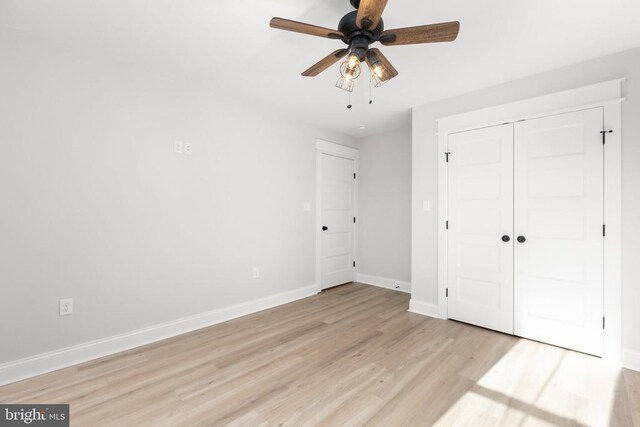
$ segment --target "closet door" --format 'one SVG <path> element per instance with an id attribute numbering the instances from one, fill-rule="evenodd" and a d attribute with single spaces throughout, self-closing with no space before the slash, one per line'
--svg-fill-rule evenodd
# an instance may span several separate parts
<path id="1" fill-rule="evenodd" d="M 515 255 L 514 314 L 516 335 L 596 355 L 602 355 L 603 345 L 603 149 L 601 133 L 603 126 L 603 109 L 598 108 L 517 123 L 515 130 Z"/>
<path id="2" fill-rule="evenodd" d="M 448 317 L 457 320 L 508 333 L 513 333 L 513 124 L 500 126 L 450 135 L 448 140 L 450 155 L 448 170 L 449 189 L 448 206 L 449 211 L 448 252 Z"/>

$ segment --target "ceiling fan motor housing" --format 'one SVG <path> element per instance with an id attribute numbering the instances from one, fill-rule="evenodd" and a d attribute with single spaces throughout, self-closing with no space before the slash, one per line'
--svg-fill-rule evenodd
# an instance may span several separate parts
<path id="1" fill-rule="evenodd" d="M 361 29 L 356 23 L 357 11 L 353 11 L 345 15 L 340 21 L 338 25 L 338 29 L 344 36 L 342 39 L 344 43 L 348 44 L 352 50 L 362 54 L 361 60 L 364 60 L 364 55 L 370 44 L 379 40 L 384 30 L 384 23 L 381 18 L 376 28 L 368 30 Z M 351 0 L 352 3 L 359 3 L 359 0 Z"/>

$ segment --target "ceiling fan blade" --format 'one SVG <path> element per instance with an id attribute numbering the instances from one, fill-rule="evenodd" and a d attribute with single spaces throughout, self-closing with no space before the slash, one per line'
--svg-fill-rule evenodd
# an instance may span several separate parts
<path id="1" fill-rule="evenodd" d="M 356 19 L 356 24 L 362 29 L 367 30 L 376 28 L 379 22 L 388 0 L 360 0 L 360 2 Z"/>
<path id="2" fill-rule="evenodd" d="M 302 74 L 303 76 L 308 77 L 313 77 L 318 75 L 329 67 L 337 62 L 347 54 L 348 49 L 339 49 L 327 56 L 304 72 Z"/>
<path id="3" fill-rule="evenodd" d="M 274 17 L 270 22 L 270 27 L 278 29 L 327 38 L 334 39 L 342 39 L 343 35 L 338 31 L 326 28 L 304 23 L 299 22 L 276 17 Z"/>
<path id="4" fill-rule="evenodd" d="M 386 81 L 390 80 L 395 77 L 400 73 L 396 70 L 390 62 L 382 53 L 379 49 L 375 48 L 370 48 L 367 52 L 366 57 L 366 61 L 370 69 L 377 74 L 381 81 Z M 377 61 L 382 67 L 378 74 L 375 70 L 376 66 Z"/>
<path id="5" fill-rule="evenodd" d="M 460 23 L 456 21 L 452 22 L 412 27 L 387 30 L 383 32 L 380 38 L 380 42 L 384 45 L 390 46 L 397 45 L 403 45 L 440 42 L 449 42 L 453 41 L 457 38 L 460 28 Z"/>

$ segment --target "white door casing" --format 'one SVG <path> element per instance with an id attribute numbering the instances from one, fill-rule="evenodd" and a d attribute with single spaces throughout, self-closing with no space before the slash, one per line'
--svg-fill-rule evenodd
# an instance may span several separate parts
<path id="1" fill-rule="evenodd" d="M 523 243 L 516 241 L 514 249 L 514 326 L 516 335 L 600 356 L 603 350 L 604 264 L 603 161 L 604 147 L 602 143 L 603 108 L 596 108 L 520 122 L 515 127 L 514 229 L 516 237 L 526 239 Z"/>
<path id="2" fill-rule="evenodd" d="M 449 318 L 512 334 L 513 328 L 513 124 L 499 126 L 449 135 L 449 149 L 451 153 L 449 167 L 448 274 L 448 312 Z"/>
<path id="3" fill-rule="evenodd" d="M 320 221 L 322 225 L 321 238 L 321 253 L 320 280 L 321 290 L 353 281 L 355 272 L 354 265 L 354 234 L 355 230 L 354 217 L 354 207 L 355 199 L 354 195 L 355 183 L 354 175 L 355 167 L 354 160 L 323 153 L 320 160 L 321 175 L 320 192 Z"/>

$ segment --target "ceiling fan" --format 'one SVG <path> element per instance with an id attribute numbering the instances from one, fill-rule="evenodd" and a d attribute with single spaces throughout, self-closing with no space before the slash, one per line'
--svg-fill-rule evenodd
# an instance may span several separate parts
<path id="1" fill-rule="evenodd" d="M 270 21 L 270 27 L 278 29 L 343 41 L 348 47 L 335 51 L 302 73 L 303 76 L 311 77 L 316 76 L 346 56 L 340 68 L 341 77 L 335 86 L 350 92 L 353 91 L 354 81 L 361 73 L 360 64 L 365 61 L 371 71 L 372 82 L 377 87 L 397 76 L 398 72 L 379 49 L 370 47 L 375 41 L 388 46 L 454 41 L 459 33 L 460 23 L 456 21 L 452 22 L 385 30 L 383 21 L 381 17 L 388 0 L 350 0 L 351 5 L 357 9 L 345 15 L 338 24 L 338 31 L 322 27 L 276 17 Z"/>

